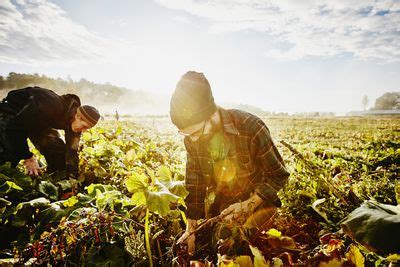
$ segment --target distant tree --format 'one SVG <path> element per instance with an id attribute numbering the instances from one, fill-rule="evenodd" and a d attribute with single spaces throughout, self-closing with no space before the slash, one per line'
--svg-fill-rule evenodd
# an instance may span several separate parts
<path id="1" fill-rule="evenodd" d="M 375 104 L 373 108 L 375 110 L 400 110 L 400 92 L 387 92 L 380 97 L 376 99 Z"/>
<path id="2" fill-rule="evenodd" d="M 366 96 L 365 94 L 362 100 L 362 103 L 364 111 L 365 111 L 369 101 L 367 94 Z"/>
<path id="3" fill-rule="evenodd" d="M 0 90 L 4 88 L 5 86 L 5 81 L 3 77 L 3 76 L 0 75 Z"/>

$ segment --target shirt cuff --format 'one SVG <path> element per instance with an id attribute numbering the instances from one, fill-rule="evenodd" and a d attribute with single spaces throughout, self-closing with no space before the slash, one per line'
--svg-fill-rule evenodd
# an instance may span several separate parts
<path id="1" fill-rule="evenodd" d="M 256 187 L 255 192 L 263 199 L 266 204 L 275 206 L 276 207 L 281 207 L 281 202 L 277 194 L 278 191 L 268 184 L 266 183 L 262 183 L 264 184 L 260 184 Z"/>

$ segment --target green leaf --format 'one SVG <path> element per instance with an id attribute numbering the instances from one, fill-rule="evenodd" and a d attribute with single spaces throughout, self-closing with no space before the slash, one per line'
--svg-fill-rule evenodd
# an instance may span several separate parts
<path id="1" fill-rule="evenodd" d="M 21 209 L 25 207 L 30 207 L 37 208 L 46 206 L 50 204 L 50 201 L 47 199 L 43 197 L 39 197 L 41 198 L 34 199 L 30 201 L 26 202 L 22 202 L 17 205 L 17 207 L 16 212 Z"/>
<path id="2" fill-rule="evenodd" d="M 179 201 L 179 197 L 173 194 L 163 185 L 157 181 L 155 181 L 154 191 L 149 190 L 145 192 L 145 195 L 148 209 L 152 212 L 154 212 L 162 216 L 166 216 L 167 214 L 170 210 L 170 205 L 171 203 L 175 203 Z"/>
<path id="3" fill-rule="evenodd" d="M 55 185 L 48 181 L 41 181 L 38 187 L 38 191 L 40 192 L 50 199 L 56 201 L 58 198 L 58 189 Z"/>
<path id="4" fill-rule="evenodd" d="M 147 201 L 146 203 L 146 197 L 144 192 L 139 192 L 141 191 L 137 192 L 133 194 L 131 199 L 133 204 L 137 206 L 146 205 Z"/>
<path id="5" fill-rule="evenodd" d="M 36 229 L 35 230 L 35 236 L 38 237 L 40 236 L 41 232 L 45 230 L 47 225 L 51 223 L 58 222 L 64 217 L 68 215 L 69 212 L 71 212 L 71 209 L 64 209 L 62 206 L 62 201 L 58 202 L 51 203 L 48 207 L 44 209 L 39 213 L 38 218 L 39 222 Z"/>
<path id="6" fill-rule="evenodd" d="M 146 183 L 147 178 L 145 174 L 139 174 L 135 172 L 133 172 L 128 178 L 125 182 L 125 184 L 127 188 L 128 191 L 132 193 L 146 190 L 147 186 L 147 181 Z"/>
<path id="7" fill-rule="evenodd" d="M 171 192 L 175 195 L 180 197 L 184 199 L 188 194 L 188 192 L 185 186 L 185 181 L 169 181 L 171 182 L 163 183 L 168 189 Z"/>
<path id="8" fill-rule="evenodd" d="M 72 213 L 68 216 L 68 220 L 71 221 L 75 221 L 84 218 L 86 218 L 88 214 L 93 214 L 98 211 L 94 208 L 92 207 L 86 208 L 88 207 L 82 207 L 84 208 L 79 208 L 71 212 Z"/>
<path id="9" fill-rule="evenodd" d="M 6 209 L 6 206 L 9 206 L 13 203 L 3 198 L 0 198 L 0 215 L 2 215 Z"/>
<path id="10" fill-rule="evenodd" d="M 115 189 L 114 188 L 112 185 L 96 184 L 92 184 L 88 186 L 87 185 L 86 189 L 89 195 L 94 196 L 96 195 L 96 190 L 99 190 L 101 192 L 111 191 Z"/>
<path id="11" fill-rule="evenodd" d="M 0 207 L 1 207 L 9 206 L 13 203 L 3 198 L 0 198 Z"/>
<path id="12" fill-rule="evenodd" d="M 119 201 L 123 198 L 121 192 L 117 191 L 118 190 L 107 191 L 103 193 L 98 189 L 96 189 L 96 205 L 99 210 L 99 211 L 103 211 L 108 205 L 112 211 L 113 209 L 114 211 L 114 204 Z"/>
<path id="13" fill-rule="evenodd" d="M 158 176 L 159 181 L 164 182 L 168 182 L 172 181 L 172 174 L 169 168 L 165 166 L 161 166 L 159 169 L 157 174 Z"/>
<path id="14" fill-rule="evenodd" d="M 130 162 L 133 162 L 137 157 L 136 153 L 134 149 L 130 149 L 126 154 L 126 160 Z"/>
<path id="15" fill-rule="evenodd" d="M 70 181 L 66 180 L 60 180 L 62 181 L 58 181 L 56 184 L 60 187 L 63 192 L 66 191 L 67 191 L 71 190 L 72 186 Z"/>
<path id="16" fill-rule="evenodd" d="M 11 181 L 6 181 L 6 183 L 9 187 L 11 189 L 19 190 L 23 190 L 23 188 L 22 188 L 13 182 Z"/>

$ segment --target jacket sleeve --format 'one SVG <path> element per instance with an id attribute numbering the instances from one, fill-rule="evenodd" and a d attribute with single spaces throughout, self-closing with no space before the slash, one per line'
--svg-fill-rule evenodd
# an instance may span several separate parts
<path id="1" fill-rule="evenodd" d="M 31 158 L 33 154 L 29 150 L 27 141 L 28 135 L 34 131 L 36 127 L 36 124 L 39 113 L 38 108 L 32 95 L 27 104 L 18 112 L 14 118 L 9 121 L 6 128 L 6 133 L 9 140 L 12 151 L 13 161 L 18 161 L 21 159 L 26 159 Z"/>
<path id="2" fill-rule="evenodd" d="M 205 206 L 206 186 L 204 182 L 199 163 L 196 157 L 196 152 L 186 139 L 185 141 L 185 145 L 187 152 L 186 175 L 185 182 L 186 188 L 189 193 L 185 200 L 187 207 L 186 215 L 188 219 L 193 219 L 197 220 L 205 217 Z"/>
<path id="3" fill-rule="evenodd" d="M 79 159 L 78 155 L 79 143 L 81 134 L 79 133 L 75 133 L 71 130 L 67 130 L 65 133 L 66 145 L 66 167 L 67 177 L 76 178 L 78 177 L 79 173 Z"/>
<path id="4" fill-rule="evenodd" d="M 273 142 L 268 129 L 266 125 L 260 120 L 257 124 L 258 126 L 255 134 L 252 139 L 251 147 L 257 163 L 261 166 L 263 172 L 262 179 L 256 183 L 256 193 L 267 202 L 276 206 L 280 206 L 281 203 L 277 195 L 277 193 L 285 184 L 290 174 L 285 167 L 283 160 L 277 148 Z"/>

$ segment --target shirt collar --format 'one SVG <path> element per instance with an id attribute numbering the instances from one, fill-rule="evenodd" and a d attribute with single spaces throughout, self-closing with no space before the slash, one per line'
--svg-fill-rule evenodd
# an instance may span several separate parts
<path id="1" fill-rule="evenodd" d="M 221 118 L 222 124 L 224 131 L 224 132 L 236 135 L 239 135 L 239 132 L 235 126 L 229 113 L 227 110 L 220 107 L 219 106 L 219 111 Z"/>

